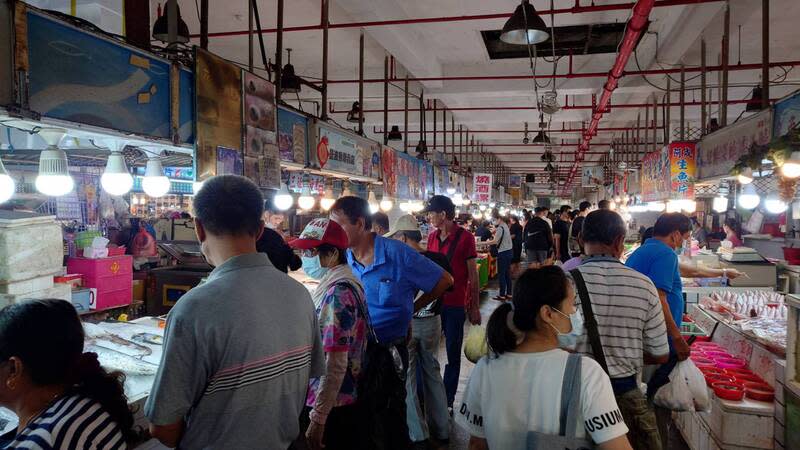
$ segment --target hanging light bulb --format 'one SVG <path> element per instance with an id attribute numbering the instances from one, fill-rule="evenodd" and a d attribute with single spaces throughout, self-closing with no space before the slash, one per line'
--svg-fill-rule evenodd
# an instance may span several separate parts
<path id="1" fill-rule="evenodd" d="M 617 202 L 613 201 L 612 200 L 609 204 L 609 207 L 611 211 L 616 210 L 617 206 Z"/>
<path id="2" fill-rule="evenodd" d="M 482 217 L 482 213 L 478 210 L 473 210 L 472 213 L 472 217 L 475 219 L 479 219 Z"/>
<path id="3" fill-rule="evenodd" d="M 490 211 L 486 211 L 484 214 L 484 218 L 487 220 L 491 220 L 492 219 L 492 215 Z"/>
<path id="4" fill-rule="evenodd" d="M 74 180 L 69 176 L 67 154 L 57 146 L 66 133 L 66 130 L 58 128 L 44 128 L 39 130 L 38 135 L 43 138 L 48 145 L 47 149 L 43 150 L 40 155 L 38 175 L 35 182 L 36 188 L 39 192 L 49 196 L 62 196 L 72 191 L 74 187 Z"/>
<path id="5" fill-rule="evenodd" d="M 410 212 L 410 207 L 409 202 L 405 202 L 406 201 L 398 203 L 399 208 L 402 212 L 406 213 Z"/>
<path id="6" fill-rule="evenodd" d="M 123 154 L 114 150 L 108 157 L 107 164 L 104 172 L 101 177 L 101 187 L 109 194 L 115 196 L 120 196 L 129 192 L 133 186 L 133 177 L 128 171 Z"/>
<path id="7" fill-rule="evenodd" d="M 275 195 L 273 199 L 274 206 L 279 210 L 287 210 L 291 207 L 293 203 L 293 199 L 291 194 L 288 189 L 287 185 L 281 181 L 281 186 L 279 191 Z"/>
<path id="8" fill-rule="evenodd" d="M 341 197 L 353 196 L 353 194 L 350 190 L 349 187 L 349 183 L 346 185 L 345 185 L 344 189 L 341 195 Z"/>
<path id="9" fill-rule="evenodd" d="M 796 151 L 791 153 L 790 157 L 781 167 L 781 171 L 784 177 L 792 179 L 800 177 L 800 152 Z"/>
<path id="10" fill-rule="evenodd" d="M 767 211 L 772 214 L 780 214 L 786 211 L 788 207 L 787 203 L 782 200 L 774 195 L 770 195 L 765 199 L 764 206 Z"/>
<path id="11" fill-rule="evenodd" d="M 695 212 L 697 208 L 697 204 L 696 201 L 689 199 L 685 199 L 681 201 L 681 209 L 685 212 L 690 214 Z"/>
<path id="12" fill-rule="evenodd" d="M 421 212 L 424 208 L 424 203 L 420 201 L 414 201 L 416 202 L 412 202 L 411 210 L 413 213 L 417 213 Z"/>
<path id="13" fill-rule="evenodd" d="M 380 202 L 380 208 L 383 212 L 387 212 L 391 211 L 394 205 L 392 200 L 391 197 L 387 196 L 385 192 L 384 193 Z"/>
<path id="14" fill-rule="evenodd" d="M 329 185 L 326 189 L 323 197 L 320 201 L 321 208 L 325 211 L 329 211 L 332 207 L 336 200 L 333 195 L 333 191 L 332 186 Z"/>
<path id="15" fill-rule="evenodd" d="M 753 182 L 753 171 L 752 169 L 748 167 L 743 170 L 737 177 L 738 182 L 743 185 L 749 184 Z"/>
<path id="16" fill-rule="evenodd" d="M 471 203 L 471 198 L 470 200 L 469 196 L 463 196 L 462 201 L 463 206 L 469 206 Z"/>
<path id="17" fill-rule="evenodd" d="M 204 184 L 204 181 L 196 181 L 192 183 L 193 193 L 196 195 L 200 191 Z"/>
<path id="18" fill-rule="evenodd" d="M 315 200 L 311 193 L 308 183 L 304 183 L 304 186 L 301 192 L 301 194 L 298 198 L 298 205 L 301 209 L 306 211 L 312 209 L 315 203 Z"/>
<path id="19" fill-rule="evenodd" d="M 145 174 L 144 178 L 142 180 L 142 187 L 144 191 L 148 196 L 156 198 L 161 197 L 167 194 L 171 186 L 170 180 L 164 175 L 163 168 L 160 159 L 157 157 L 150 157 L 147 162 Z"/>
<path id="20" fill-rule="evenodd" d="M 7 201 L 12 197 L 15 192 L 16 188 L 14 180 L 10 176 L 4 166 L 1 159 L 0 162 L 0 203 L 3 203 Z"/>
<path id="21" fill-rule="evenodd" d="M 370 190 L 368 196 L 368 202 L 369 208 L 371 213 L 374 214 L 379 211 L 380 207 L 379 203 L 374 192 L 375 191 Z"/>
<path id="22" fill-rule="evenodd" d="M 455 194 L 456 192 L 456 191 L 455 187 L 449 186 L 446 191 L 447 191 L 447 194 L 451 196 Z"/>
<path id="23" fill-rule="evenodd" d="M 496 204 L 495 202 L 490 202 L 489 205 L 490 208 L 495 208 Z"/>
<path id="24" fill-rule="evenodd" d="M 753 209 L 758 206 L 760 202 L 760 198 L 752 184 L 747 184 L 744 188 L 743 192 L 739 196 L 738 202 L 741 207 L 745 209 Z"/>
<path id="25" fill-rule="evenodd" d="M 679 200 L 668 200 L 666 204 L 666 211 L 667 213 L 671 213 L 680 212 L 681 210 L 681 201 Z"/>
<path id="26" fill-rule="evenodd" d="M 712 207 L 715 212 L 720 213 L 725 213 L 728 209 L 728 199 L 722 196 L 718 196 L 713 199 L 713 203 Z"/>
<path id="27" fill-rule="evenodd" d="M 452 196 L 452 199 L 453 203 L 456 207 L 464 205 L 463 204 L 463 198 L 461 194 L 459 193 L 457 193 Z"/>
<path id="28" fill-rule="evenodd" d="M 666 207 L 665 203 L 663 202 L 649 202 L 647 206 L 649 211 L 658 212 L 664 211 Z"/>
<path id="29" fill-rule="evenodd" d="M 483 204 L 479 205 L 479 210 L 482 212 L 486 210 L 487 208 L 487 206 Z"/>

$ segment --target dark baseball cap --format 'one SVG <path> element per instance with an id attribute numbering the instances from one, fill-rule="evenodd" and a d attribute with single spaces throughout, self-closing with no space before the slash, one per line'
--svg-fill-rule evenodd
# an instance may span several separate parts
<path id="1" fill-rule="evenodd" d="M 428 202 L 426 207 L 423 212 L 444 212 L 452 214 L 456 213 L 455 212 L 455 205 L 449 197 L 442 195 L 433 195 Z"/>

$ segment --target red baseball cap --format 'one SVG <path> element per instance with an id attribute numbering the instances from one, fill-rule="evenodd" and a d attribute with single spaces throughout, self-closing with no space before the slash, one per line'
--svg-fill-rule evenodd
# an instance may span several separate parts
<path id="1" fill-rule="evenodd" d="M 293 240 L 288 243 L 292 248 L 301 249 L 310 249 L 315 248 L 323 244 L 328 244 L 340 249 L 346 249 L 349 245 L 349 241 L 345 231 L 339 224 L 327 218 L 318 218 L 309 223 L 298 238 Z"/>

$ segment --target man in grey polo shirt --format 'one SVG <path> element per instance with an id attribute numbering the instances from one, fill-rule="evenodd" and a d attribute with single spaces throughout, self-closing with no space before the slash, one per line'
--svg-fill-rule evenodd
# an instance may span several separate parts
<path id="1" fill-rule="evenodd" d="M 659 436 L 654 412 L 639 389 L 637 377 L 642 368 L 643 361 L 650 364 L 666 362 L 669 352 L 666 327 L 660 300 L 655 287 L 650 279 L 620 262 L 624 247 L 626 228 L 623 219 L 615 212 L 608 210 L 598 210 L 588 214 L 583 222 L 580 240 L 587 256 L 577 269 L 584 280 L 596 321 L 601 344 L 615 396 L 629 430 L 628 439 L 635 450 L 658 450 L 662 448 Z M 586 333 L 579 342 L 576 351 L 595 356 Z M 581 299 L 576 295 L 576 307 L 581 310 Z"/>
<path id="2" fill-rule="evenodd" d="M 299 417 L 306 398 L 309 378 L 323 376 L 324 364 L 320 333 L 312 301 L 306 289 L 273 266 L 266 255 L 256 251 L 256 242 L 263 229 L 263 201 L 260 191 L 252 182 L 242 177 L 226 175 L 208 179 L 193 200 L 196 217 L 196 231 L 204 256 L 215 268 L 204 283 L 194 288 L 180 299 L 168 316 L 161 364 L 150 396 L 145 407 L 152 435 L 167 446 L 188 449 L 286 449 L 299 434 Z"/>

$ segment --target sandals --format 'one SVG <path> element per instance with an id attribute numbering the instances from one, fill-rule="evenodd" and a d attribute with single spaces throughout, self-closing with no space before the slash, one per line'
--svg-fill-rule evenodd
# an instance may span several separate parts
<path id="1" fill-rule="evenodd" d="M 493 297 L 493 300 L 501 301 L 502 302 L 506 301 L 506 297 L 504 296 L 498 296 L 500 295 Z"/>

